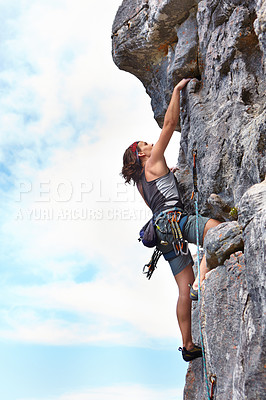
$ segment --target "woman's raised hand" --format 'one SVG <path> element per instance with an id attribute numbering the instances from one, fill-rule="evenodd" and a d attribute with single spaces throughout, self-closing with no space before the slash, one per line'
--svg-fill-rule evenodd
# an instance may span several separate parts
<path id="1" fill-rule="evenodd" d="M 181 80 L 175 87 L 177 90 L 181 91 L 187 84 L 192 78 L 185 78 Z"/>

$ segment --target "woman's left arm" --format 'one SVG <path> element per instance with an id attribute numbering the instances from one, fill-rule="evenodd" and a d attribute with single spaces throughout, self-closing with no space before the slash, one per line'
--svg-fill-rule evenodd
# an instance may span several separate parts
<path id="1" fill-rule="evenodd" d="M 176 128 L 178 122 L 180 111 L 180 92 L 187 84 L 192 78 L 187 79 L 182 79 L 175 87 L 172 94 L 171 100 L 170 102 L 164 118 L 164 122 L 162 130 L 159 138 L 153 148 L 150 162 L 155 162 L 163 157 L 166 148 L 171 138 L 173 133 Z"/>

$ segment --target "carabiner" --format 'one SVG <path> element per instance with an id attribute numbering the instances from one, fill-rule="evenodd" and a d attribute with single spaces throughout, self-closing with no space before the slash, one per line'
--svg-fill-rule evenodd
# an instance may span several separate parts
<path id="1" fill-rule="evenodd" d="M 183 255 L 187 255 L 189 251 L 188 245 L 188 241 L 183 239 L 181 239 L 180 241 L 179 239 L 180 249 L 180 253 Z"/>
<path id="2" fill-rule="evenodd" d="M 178 256 L 180 255 L 180 248 L 179 241 L 176 240 L 172 242 L 172 244 L 174 251 L 177 257 Z"/>

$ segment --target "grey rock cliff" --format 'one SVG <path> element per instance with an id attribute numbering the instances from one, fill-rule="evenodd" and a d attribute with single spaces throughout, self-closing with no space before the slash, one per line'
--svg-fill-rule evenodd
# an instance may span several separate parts
<path id="1" fill-rule="evenodd" d="M 191 199 L 192 185 L 192 151 L 197 149 L 197 163 L 200 213 L 228 222 L 224 241 L 220 246 L 214 232 L 206 243 L 213 269 L 205 282 L 200 314 L 203 321 L 203 334 L 207 352 L 208 373 L 217 375 L 216 399 L 263 399 L 262 373 L 265 356 L 263 350 L 265 327 L 263 316 L 265 312 L 265 211 L 265 144 L 266 112 L 265 108 L 266 88 L 266 1 L 258 0 L 124 0 L 114 20 L 112 39 L 114 61 L 118 67 L 135 75 L 143 84 L 150 98 L 155 119 L 161 127 L 174 85 L 183 77 L 194 77 L 182 94 L 180 120 L 181 136 L 177 174 L 187 211 L 194 212 L 194 206 Z M 202 399 L 205 390 L 202 378 L 201 360 L 195 360 L 189 368 L 184 395 L 185 399 Z M 192 317 L 198 321 L 198 310 L 196 306 Z M 194 323 L 194 336 L 198 339 L 198 327 Z M 194 377 L 203 384 L 195 387 Z M 229 210 L 238 210 L 233 215 Z"/>
<path id="2" fill-rule="evenodd" d="M 193 316 L 193 339 L 200 344 L 199 327 L 199 314 L 201 322 L 206 358 L 208 379 L 212 376 L 216 376 L 216 383 L 214 390 L 216 400 L 228 399 L 241 400 L 245 399 L 260 400 L 265 398 L 264 372 L 266 343 L 265 328 L 265 262 L 266 240 L 266 181 L 251 187 L 242 198 L 239 207 L 239 221 L 243 227 L 244 253 L 240 251 L 233 254 L 222 264 L 213 269 L 207 274 L 203 288 L 202 298 L 199 311 L 198 304 L 194 305 Z M 194 360 L 188 368 L 184 393 L 184 400 L 201 400 L 207 397 L 206 387 L 201 360 Z M 217 235 L 213 235 L 213 244 L 217 244 Z M 223 224 L 217 228 L 223 229 L 227 226 Z M 218 256 L 223 253 L 217 251 Z"/>

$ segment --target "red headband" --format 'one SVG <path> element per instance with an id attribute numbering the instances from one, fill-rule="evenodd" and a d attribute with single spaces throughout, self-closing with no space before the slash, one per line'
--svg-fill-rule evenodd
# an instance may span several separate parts
<path id="1" fill-rule="evenodd" d="M 138 141 L 134 142 L 132 145 L 131 144 L 129 148 L 130 148 L 133 153 L 135 153 L 137 148 L 137 146 L 139 142 L 140 141 Z"/>

